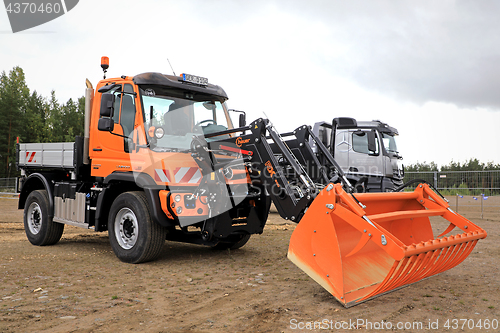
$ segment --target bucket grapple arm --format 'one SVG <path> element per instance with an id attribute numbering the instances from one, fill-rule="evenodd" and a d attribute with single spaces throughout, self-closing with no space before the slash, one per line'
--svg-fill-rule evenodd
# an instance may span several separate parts
<path id="1" fill-rule="evenodd" d="M 281 135 L 274 129 L 269 120 L 260 118 L 253 122 L 247 127 L 206 135 L 209 138 L 219 136 L 223 133 L 234 132 L 243 130 L 250 130 L 250 134 L 243 135 L 236 138 L 211 141 L 207 144 L 212 151 L 229 151 L 239 153 L 243 156 L 253 180 L 259 182 L 265 187 L 281 217 L 298 223 L 311 203 L 323 187 L 322 183 L 328 182 L 331 171 L 325 172 L 328 168 L 320 164 L 312 151 L 309 138 L 315 141 L 320 149 L 329 157 L 330 168 L 334 165 L 336 173 L 335 179 L 340 179 L 348 192 L 352 192 L 352 187 L 335 161 L 321 141 L 314 135 L 308 126 L 301 126 L 292 133 L 288 133 Z M 285 141 L 282 136 L 294 137 Z"/>
<path id="2" fill-rule="evenodd" d="M 348 307 L 416 282 L 454 267 L 467 258 L 479 240 L 486 237 L 485 231 L 449 208 L 449 205 L 426 184 L 421 184 L 412 192 L 374 193 L 362 193 L 355 196 L 366 205 L 363 209 L 339 185 L 321 192 L 291 236 L 288 254 L 289 259 L 332 294 L 339 302 Z M 429 217 L 441 217 L 450 222 L 449 227 L 435 238 Z M 449 234 L 455 229 L 460 230 L 458 234 Z"/>
<path id="3" fill-rule="evenodd" d="M 485 231 L 451 209 L 446 201 L 427 184 L 419 184 L 413 192 L 372 193 L 353 194 L 351 185 L 327 149 L 307 126 L 298 127 L 294 132 L 279 135 L 266 119 L 258 119 L 246 127 L 230 131 L 250 130 L 252 133 L 240 137 L 209 142 L 210 150 L 223 150 L 235 152 L 243 157 L 252 180 L 264 186 L 282 217 L 298 223 L 290 239 L 288 258 L 329 292 L 346 307 L 352 306 L 452 268 L 467 258 L 479 240 L 487 236 Z M 435 237 L 429 217 L 440 217 L 448 221 L 450 226 Z M 312 152 L 309 142 L 314 142 L 329 165 L 322 165 Z M 313 176 L 305 170 L 317 170 Z M 338 178 L 343 184 L 333 184 Z M 285 141 L 283 137 L 293 137 Z M 458 229 L 459 234 L 451 234 Z M 333 170 L 335 175 L 330 179 Z"/>

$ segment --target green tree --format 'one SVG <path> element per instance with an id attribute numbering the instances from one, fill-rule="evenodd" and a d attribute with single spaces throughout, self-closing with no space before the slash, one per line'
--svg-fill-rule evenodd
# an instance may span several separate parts
<path id="1" fill-rule="evenodd" d="M 7 75 L 4 71 L 0 76 L 0 156 L 0 176 L 5 177 L 9 176 L 12 168 L 15 162 L 15 151 L 16 137 L 20 135 L 23 131 L 23 121 L 25 118 L 27 102 L 29 98 L 29 90 L 25 81 L 25 75 L 23 71 L 20 67 L 14 67 Z"/>
<path id="2" fill-rule="evenodd" d="M 438 171 L 438 167 L 436 163 L 434 162 L 427 163 L 426 161 L 422 162 L 418 162 L 414 164 L 405 165 L 405 170 L 408 172 L 421 172 L 434 171 Z"/>
<path id="3" fill-rule="evenodd" d="M 16 175 L 15 162 L 16 136 L 24 143 L 35 142 L 73 142 L 76 136 L 84 136 L 84 114 L 85 98 L 69 99 L 64 105 L 58 102 L 55 91 L 52 91 L 48 99 L 34 91 L 32 94 L 27 86 L 22 68 L 16 66 L 8 73 L 2 72 L 0 76 L 0 178 Z"/>
<path id="4" fill-rule="evenodd" d="M 485 166 L 485 170 L 500 170 L 500 164 L 494 164 L 494 163 L 490 161 L 491 162 L 487 162 L 487 164 Z"/>
<path id="5" fill-rule="evenodd" d="M 63 119 L 62 108 L 57 99 L 55 95 L 55 91 L 52 89 L 50 99 L 47 103 L 47 122 L 46 126 L 48 133 L 48 142 L 63 142 L 65 133 L 64 132 L 64 124 Z"/>
<path id="6" fill-rule="evenodd" d="M 34 91 L 29 98 L 26 105 L 26 111 L 25 116 L 24 125 L 22 129 L 21 138 L 22 142 L 47 142 L 48 138 L 48 133 L 46 117 L 47 119 L 47 104 L 42 96 L 38 95 L 36 91 Z"/>
<path id="7" fill-rule="evenodd" d="M 461 166 L 460 162 L 456 162 L 452 160 L 448 165 L 445 165 L 441 167 L 441 171 L 460 171 L 462 170 L 462 166 Z"/>
<path id="8" fill-rule="evenodd" d="M 484 163 L 482 163 L 476 158 L 471 158 L 470 160 L 465 163 L 464 163 L 463 167 L 464 171 L 483 171 L 485 167 Z"/>
<path id="9" fill-rule="evenodd" d="M 70 98 L 67 103 L 61 106 L 61 114 L 63 122 L 62 126 L 63 134 L 64 134 L 63 141 L 69 142 L 74 140 L 76 136 L 84 136 L 84 111 L 79 109 L 81 104 L 79 101 L 76 103 Z"/>

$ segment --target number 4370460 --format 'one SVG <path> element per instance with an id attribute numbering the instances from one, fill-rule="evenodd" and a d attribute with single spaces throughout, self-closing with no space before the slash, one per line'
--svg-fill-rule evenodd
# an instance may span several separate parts
<path id="1" fill-rule="evenodd" d="M 497 330 L 499 326 L 499 323 L 497 319 L 490 320 L 490 319 L 479 320 L 467 319 L 449 319 L 444 323 L 444 328 L 449 329 L 458 329 L 462 330 L 467 329 L 474 330 L 487 329 L 485 330 L 492 329 Z"/>
<path id="2" fill-rule="evenodd" d="M 57 14 L 61 12 L 61 5 L 58 3 L 43 3 L 39 4 L 35 3 L 9 3 L 6 9 L 7 13 L 23 14 L 32 13 L 30 14 L 41 13 L 49 13 L 47 14 L 55 13 Z"/>

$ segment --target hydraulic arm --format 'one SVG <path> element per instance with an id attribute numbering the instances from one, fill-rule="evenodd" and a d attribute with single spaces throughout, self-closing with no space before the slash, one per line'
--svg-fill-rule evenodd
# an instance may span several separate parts
<path id="1" fill-rule="evenodd" d="M 336 162 L 326 148 L 307 126 L 302 126 L 290 133 L 279 135 L 267 120 L 259 119 L 246 127 L 224 132 L 251 131 L 241 137 L 209 142 L 208 146 L 213 158 L 215 152 L 230 151 L 243 157 L 253 181 L 264 185 L 279 213 L 284 218 L 299 223 L 290 240 L 288 258 L 329 292 L 346 307 L 352 306 L 452 268 L 467 258 L 479 240 L 486 237 L 486 231 L 451 210 L 447 202 L 427 184 L 421 184 L 412 192 L 378 193 L 352 193 L 353 189 Z M 449 226 L 435 237 L 429 216 L 439 216 L 450 222 Z M 328 164 L 322 165 L 311 150 L 310 142 L 314 142 Z M 454 229 L 460 229 L 459 234 L 451 234 Z M 343 184 L 333 184 L 339 180 Z M 285 142 L 282 137 L 289 138 Z"/>
<path id="2" fill-rule="evenodd" d="M 298 223 L 308 207 L 324 186 L 323 184 L 340 179 L 348 192 L 352 191 L 350 184 L 327 149 L 313 133 L 308 126 L 302 126 L 293 132 L 281 135 L 274 129 L 269 120 L 260 118 L 245 127 L 207 135 L 205 135 L 206 139 L 237 132 L 249 130 L 251 132 L 235 138 L 210 141 L 208 145 L 211 156 L 203 159 L 213 161 L 210 168 L 204 167 L 209 172 L 223 166 L 214 155 L 219 152 L 224 151 L 240 154 L 243 158 L 253 181 L 264 186 L 282 218 L 293 221 Z M 312 152 L 309 138 L 315 141 L 321 151 L 328 157 L 329 165 L 322 165 Z M 328 176 L 332 174 L 332 166 L 334 167 L 333 178 Z M 286 142 L 282 136 L 289 138 Z M 311 169 L 315 174 L 311 176 Z"/>

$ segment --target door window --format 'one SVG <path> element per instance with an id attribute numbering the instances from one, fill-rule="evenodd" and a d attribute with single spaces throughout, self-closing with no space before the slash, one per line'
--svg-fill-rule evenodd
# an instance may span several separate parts
<path id="1" fill-rule="evenodd" d="M 116 86 L 118 87 L 108 92 L 115 95 L 114 109 L 112 118 L 115 124 L 115 129 L 112 131 L 117 134 L 121 134 L 127 137 L 123 139 L 124 144 L 123 148 L 125 152 L 129 152 L 129 140 L 128 138 L 133 131 L 134 129 L 135 117 L 136 113 L 134 91 L 132 85 L 128 84 L 124 84 L 122 92 L 122 85 Z M 119 129 L 121 126 L 121 132 Z"/>
<path id="2" fill-rule="evenodd" d="M 378 154 L 379 150 L 378 138 L 375 135 L 375 151 L 370 151 L 369 148 L 369 138 L 368 140 L 369 133 L 368 131 L 364 131 L 358 130 L 360 131 L 353 132 L 352 135 L 352 149 L 356 152 L 366 154 Z"/>

